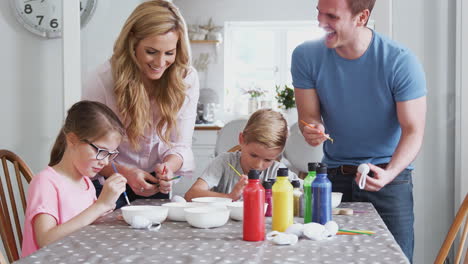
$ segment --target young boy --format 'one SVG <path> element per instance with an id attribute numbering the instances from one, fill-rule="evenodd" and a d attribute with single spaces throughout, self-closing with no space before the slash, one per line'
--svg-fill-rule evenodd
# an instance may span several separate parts
<path id="1" fill-rule="evenodd" d="M 244 187 L 248 182 L 247 174 L 251 169 L 262 171 L 260 178 L 262 182 L 268 179 L 275 179 L 278 168 L 286 166 L 277 161 L 285 146 L 288 133 L 287 123 L 281 113 L 268 109 L 262 109 L 253 113 L 249 119 L 243 131 L 239 135 L 239 144 L 242 149 L 238 152 L 230 152 L 221 154 L 213 160 L 203 173 L 192 186 L 185 195 L 185 199 L 189 202 L 192 198 L 201 197 L 222 197 L 231 198 L 235 201 L 241 198 Z M 289 179 L 295 179 L 298 177 L 293 173 L 289 171 Z M 243 175 L 238 177 L 237 173 L 227 164 L 230 164 Z"/>

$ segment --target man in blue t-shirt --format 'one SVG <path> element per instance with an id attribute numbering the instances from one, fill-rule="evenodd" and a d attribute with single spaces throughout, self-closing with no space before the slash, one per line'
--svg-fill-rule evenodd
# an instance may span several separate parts
<path id="1" fill-rule="evenodd" d="M 293 53 L 291 71 L 299 117 L 311 126 L 299 125 L 305 139 L 311 146 L 317 146 L 324 142 L 323 148 L 324 154 L 323 162 L 328 164 L 333 191 L 344 192 L 343 201 L 367 201 L 373 204 L 381 216 L 410 261 L 412 261 L 414 242 L 414 222 L 411 165 L 421 147 L 424 132 L 426 107 L 426 86 L 424 73 L 421 65 L 416 58 L 409 50 L 366 27 L 375 0 L 319 0 L 317 5 L 319 26 L 327 32 L 323 40 L 306 42 L 298 46 Z M 357 172 L 357 166 L 362 163 L 367 163 L 372 171 L 366 178 L 366 186 L 361 190 L 358 186 L 361 174 Z M 335 142 L 326 139 L 328 134 Z"/>

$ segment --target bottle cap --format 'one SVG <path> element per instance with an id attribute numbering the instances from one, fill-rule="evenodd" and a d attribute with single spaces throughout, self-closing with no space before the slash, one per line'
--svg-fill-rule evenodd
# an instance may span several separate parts
<path id="1" fill-rule="evenodd" d="M 308 165 L 308 169 L 309 173 L 311 171 L 316 171 L 316 170 L 319 165 L 319 163 L 315 162 L 309 162 Z"/>
<path id="2" fill-rule="evenodd" d="M 268 179 L 269 183 L 270 181 L 272 185 L 276 182 L 276 178 L 272 178 Z"/>
<path id="3" fill-rule="evenodd" d="M 295 188 L 300 188 L 300 181 L 298 180 L 292 180 L 291 183 L 294 189 Z"/>
<path id="4" fill-rule="evenodd" d="M 288 168 L 279 168 L 277 171 L 277 176 L 283 177 L 288 176 Z"/>
<path id="5" fill-rule="evenodd" d="M 326 165 L 325 166 L 321 166 L 317 168 L 317 174 L 327 174 L 327 169 L 328 169 Z"/>
<path id="6" fill-rule="evenodd" d="M 268 181 L 264 181 L 263 184 L 264 189 L 272 189 L 273 182 L 270 180 L 266 180 Z"/>
<path id="7" fill-rule="evenodd" d="M 248 179 L 259 179 L 260 177 L 261 172 L 257 170 L 250 170 L 248 174 Z"/>

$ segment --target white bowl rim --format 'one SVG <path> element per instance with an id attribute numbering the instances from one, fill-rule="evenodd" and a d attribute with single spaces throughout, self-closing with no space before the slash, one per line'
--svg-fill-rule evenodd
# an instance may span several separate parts
<path id="1" fill-rule="evenodd" d="M 192 199 L 192 202 L 207 203 L 228 203 L 232 202 L 232 200 L 231 198 L 219 197 L 198 197 Z"/>
<path id="2" fill-rule="evenodd" d="M 199 206 L 201 207 L 193 207 L 185 208 L 184 211 L 190 213 L 198 214 L 202 214 L 216 212 L 228 211 L 228 209 L 227 208 L 219 207 L 203 206 Z"/>
<path id="3" fill-rule="evenodd" d="M 130 205 L 132 206 L 127 206 L 121 207 L 121 210 L 124 211 L 135 211 L 152 209 L 156 209 L 160 210 L 161 209 L 166 210 L 167 208 L 161 206 L 147 205 Z"/>

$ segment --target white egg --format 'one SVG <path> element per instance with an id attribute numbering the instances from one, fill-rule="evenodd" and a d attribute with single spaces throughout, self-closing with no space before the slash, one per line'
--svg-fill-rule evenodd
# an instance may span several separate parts
<path id="1" fill-rule="evenodd" d="M 304 224 L 303 232 L 304 236 L 308 237 L 310 239 L 315 241 L 319 241 L 325 239 L 326 237 L 325 228 L 323 225 L 316 223 L 307 223 L 309 224 Z"/>
<path id="2" fill-rule="evenodd" d="M 290 225 L 286 230 L 285 233 L 289 234 L 293 234 L 299 237 L 303 235 L 303 229 L 304 225 L 299 223 L 298 223 Z"/>
<path id="3" fill-rule="evenodd" d="M 272 231 L 274 232 L 270 232 L 267 236 L 267 239 L 271 241 L 275 244 L 280 245 L 293 245 L 297 243 L 298 242 L 298 238 L 296 235 L 292 234 L 281 233 L 276 231 Z M 275 232 L 277 233 L 272 233 Z"/>
<path id="4" fill-rule="evenodd" d="M 178 195 L 176 195 L 171 198 L 171 202 L 179 202 L 186 203 L 186 200 L 182 197 Z"/>
<path id="5" fill-rule="evenodd" d="M 282 234 L 278 231 L 272 231 L 268 233 L 267 234 L 266 236 L 267 240 L 273 240 L 273 238 L 280 234 Z"/>
<path id="6" fill-rule="evenodd" d="M 329 221 L 323 226 L 325 227 L 325 231 L 327 235 L 327 237 L 330 236 L 334 236 L 338 232 L 339 228 L 338 224 L 334 221 Z"/>
<path id="7" fill-rule="evenodd" d="M 131 220 L 131 227 L 134 228 L 140 229 L 144 228 L 148 228 L 152 224 L 150 220 L 147 218 L 142 216 L 136 215 L 138 216 L 134 216 Z"/>

